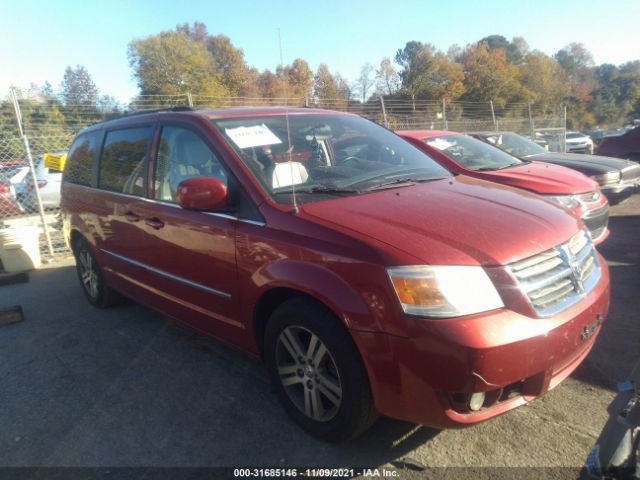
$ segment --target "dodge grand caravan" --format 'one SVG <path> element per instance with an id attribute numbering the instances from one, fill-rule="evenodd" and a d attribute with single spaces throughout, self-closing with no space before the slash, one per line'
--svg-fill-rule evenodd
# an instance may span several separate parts
<path id="1" fill-rule="evenodd" d="M 609 299 L 609 273 L 582 221 L 558 206 L 526 191 L 450 173 L 420 150 L 384 128 L 354 115 L 321 110 L 265 108 L 221 110 L 170 110 L 130 115 L 95 125 L 79 133 L 70 148 L 61 191 L 65 236 L 75 255 L 79 279 L 89 303 L 104 308 L 125 295 L 264 360 L 278 396 L 290 416 L 305 430 L 325 440 L 340 441 L 361 433 L 380 415 L 440 427 L 456 427 L 488 419 L 542 395 L 569 375 L 588 354 L 607 314 Z"/>

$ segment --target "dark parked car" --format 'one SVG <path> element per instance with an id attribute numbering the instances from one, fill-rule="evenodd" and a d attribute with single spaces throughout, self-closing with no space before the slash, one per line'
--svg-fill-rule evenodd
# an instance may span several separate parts
<path id="1" fill-rule="evenodd" d="M 422 150 L 452 172 L 523 189 L 539 194 L 567 208 L 575 215 L 583 219 L 588 228 L 596 246 L 604 241 L 609 234 L 608 225 L 609 206 L 607 200 L 601 193 L 597 183 L 579 172 L 560 166 L 535 161 L 521 160 L 501 150 L 469 136 L 447 131 L 423 130 L 405 130 L 396 132 Z"/>
<path id="2" fill-rule="evenodd" d="M 625 160 L 595 155 L 550 152 L 533 142 L 513 132 L 470 132 L 469 135 L 495 146 L 519 158 L 527 160 L 533 160 L 561 165 L 579 171 L 597 181 L 611 205 L 617 204 L 628 198 L 634 193 L 639 191 L 640 179 L 640 166 L 636 163 Z"/>
<path id="3" fill-rule="evenodd" d="M 375 123 L 350 114 L 311 109 L 245 108 L 226 110 L 173 110 L 127 116 L 89 127 L 74 139 L 64 170 L 61 201 L 65 238 L 75 254 L 79 279 L 89 303 L 106 308 L 121 293 L 264 360 L 277 394 L 290 416 L 305 430 L 327 440 L 343 440 L 363 431 L 380 415 L 441 427 L 461 426 L 488 419 L 539 397 L 567 377 L 590 352 L 609 306 L 609 272 L 581 220 L 559 206 L 526 191 L 451 173 L 414 146 Z"/>
<path id="4" fill-rule="evenodd" d="M 640 127 L 636 127 L 621 135 L 607 137 L 603 138 L 598 147 L 596 153 L 602 155 L 627 159 L 631 160 L 635 162 L 640 162 Z"/>

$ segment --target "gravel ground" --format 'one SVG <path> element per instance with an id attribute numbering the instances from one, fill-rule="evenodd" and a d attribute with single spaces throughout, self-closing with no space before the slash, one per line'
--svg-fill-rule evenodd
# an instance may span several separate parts
<path id="1" fill-rule="evenodd" d="M 287 419 L 270 387 L 265 371 L 259 363 L 134 303 L 106 311 L 95 310 L 84 300 L 71 259 L 64 259 L 30 274 L 30 283 L 0 286 L 0 308 L 18 304 L 24 307 L 25 322 L 0 327 L 0 466 L 32 466 L 144 467 L 157 466 L 311 466 L 322 467 L 352 465 L 375 467 L 409 464 L 437 467 L 478 467 L 499 467 L 574 467 L 553 470 L 555 478 L 563 472 L 571 478 L 583 462 L 607 418 L 606 408 L 614 396 L 614 385 L 628 374 L 640 353 L 640 322 L 636 321 L 640 304 L 637 292 L 640 281 L 640 194 L 611 210 L 611 236 L 600 249 L 611 267 L 612 299 L 609 318 L 591 354 L 570 378 L 540 399 L 493 420 L 466 429 L 441 431 L 386 419 L 380 420 L 368 434 L 346 445 L 329 445 L 307 436 Z M 404 477 L 424 476 L 424 472 L 402 470 Z"/>

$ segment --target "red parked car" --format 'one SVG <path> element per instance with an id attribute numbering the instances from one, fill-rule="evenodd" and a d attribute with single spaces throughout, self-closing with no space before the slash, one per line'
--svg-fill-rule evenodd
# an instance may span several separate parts
<path id="1" fill-rule="evenodd" d="M 331 441 L 345 440 L 365 430 L 379 414 L 438 427 L 454 427 L 485 420 L 538 397 L 568 376 L 590 352 L 609 305 L 609 272 L 581 221 L 560 207 L 528 192 L 450 173 L 423 152 L 377 124 L 349 114 L 310 109 L 255 108 L 223 110 L 172 110 L 132 115 L 98 124 L 80 132 L 71 146 L 63 178 L 62 197 L 65 236 L 76 257 L 78 276 L 89 303 L 105 308 L 123 294 L 264 360 L 276 391 L 288 414 L 309 433 Z"/>
<path id="2" fill-rule="evenodd" d="M 601 141 L 596 151 L 596 154 L 601 155 L 622 158 L 640 162 L 640 127 L 636 127 L 621 135 L 604 137 Z"/>
<path id="3" fill-rule="evenodd" d="M 575 215 L 583 220 L 590 232 L 594 243 L 599 246 L 608 236 L 609 203 L 596 182 L 581 173 L 561 166 L 535 161 L 521 160 L 499 149 L 466 135 L 445 131 L 423 130 L 409 130 L 396 132 L 422 150 L 452 172 L 523 189 L 545 196 L 546 198 L 567 208 Z"/>

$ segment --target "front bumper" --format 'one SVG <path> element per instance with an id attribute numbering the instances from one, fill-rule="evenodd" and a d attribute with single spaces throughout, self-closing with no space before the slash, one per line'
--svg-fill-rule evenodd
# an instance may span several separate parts
<path id="1" fill-rule="evenodd" d="M 406 317 L 411 326 L 410 338 L 370 332 L 351 332 L 362 354 L 369 376 L 376 407 L 382 415 L 441 428 L 457 427 L 482 421 L 498 415 L 536 398 L 554 387 L 575 370 L 591 349 L 600 329 L 601 319 L 606 318 L 609 302 L 609 274 L 605 263 L 601 259 L 603 271 L 601 281 L 585 299 L 551 318 L 531 318 L 506 309 L 454 319 L 430 319 Z M 474 392 L 486 392 L 489 403 L 474 413 L 458 403 Z"/>

